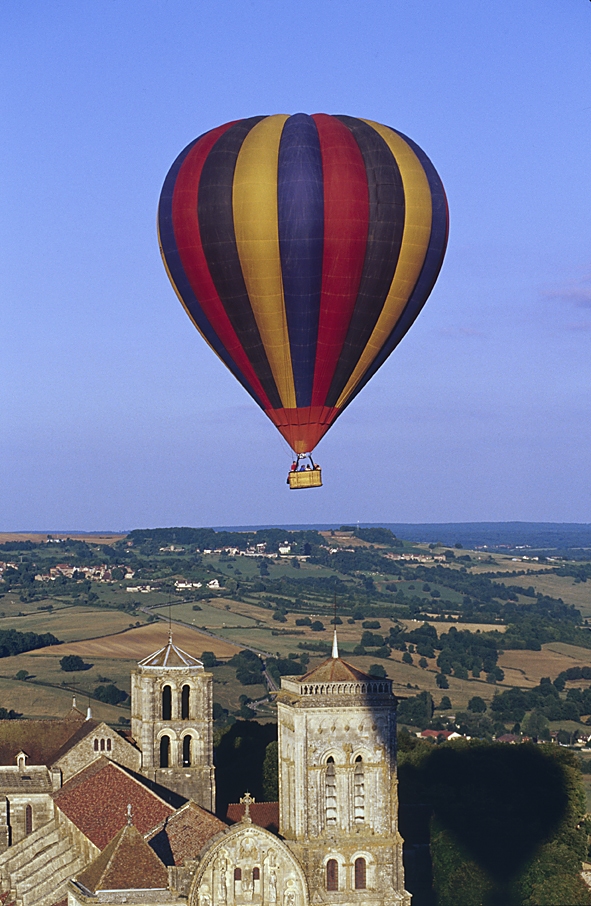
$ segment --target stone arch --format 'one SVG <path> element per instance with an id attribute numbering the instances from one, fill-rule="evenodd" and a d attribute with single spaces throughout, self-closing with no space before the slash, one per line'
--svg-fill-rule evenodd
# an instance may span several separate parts
<path id="1" fill-rule="evenodd" d="M 376 882 L 375 859 L 371 852 L 364 850 L 360 850 L 351 854 L 350 871 L 350 888 L 359 890 L 366 889 L 368 890 L 375 889 Z M 359 869 L 356 865 L 361 858 L 364 862 L 365 873 L 365 887 L 357 886 L 359 878 Z"/>
<path id="2" fill-rule="evenodd" d="M 161 720 L 172 720 L 172 711 L 173 689 L 171 682 L 165 682 L 161 688 Z"/>
<path id="3" fill-rule="evenodd" d="M 323 885 L 324 890 L 339 891 L 346 889 L 347 883 L 346 861 L 343 855 L 333 851 L 329 851 L 325 856 L 322 863 L 323 873 Z M 336 863 L 336 878 L 337 886 L 329 888 L 328 884 L 332 877 L 334 881 L 334 865 L 330 863 Z"/>
<path id="4" fill-rule="evenodd" d="M 194 729 L 189 727 L 181 731 L 181 737 L 179 745 L 180 764 L 185 767 L 193 766 L 199 763 L 201 756 L 201 739 L 199 733 Z M 189 751 L 189 760 L 188 763 L 186 757 L 187 751 L 187 746 Z"/>
<path id="5" fill-rule="evenodd" d="M 156 743 L 155 760 L 156 766 L 163 768 L 163 767 L 172 768 L 178 764 L 178 736 L 172 728 L 167 727 L 161 730 L 156 737 Z M 164 751 L 167 745 L 163 740 L 165 737 L 169 739 L 168 746 L 168 765 L 162 765 Z"/>
<path id="6" fill-rule="evenodd" d="M 186 682 L 181 685 L 180 704 L 180 717 L 184 720 L 189 720 L 191 716 L 192 694 L 193 690 L 191 684 Z"/>
<path id="7" fill-rule="evenodd" d="M 287 902 L 296 906 L 309 906 L 309 895 L 305 876 L 301 866 L 289 849 L 281 840 L 266 830 L 255 825 L 240 822 L 210 841 L 202 852 L 200 862 L 188 895 L 188 906 L 200 906 L 200 891 L 207 890 L 213 892 L 212 903 L 223 902 L 222 891 L 226 892 L 229 904 L 235 869 L 241 870 L 241 885 L 253 880 L 259 886 L 265 903 L 280 906 Z M 254 874 L 254 868 L 258 868 L 258 878 Z"/>

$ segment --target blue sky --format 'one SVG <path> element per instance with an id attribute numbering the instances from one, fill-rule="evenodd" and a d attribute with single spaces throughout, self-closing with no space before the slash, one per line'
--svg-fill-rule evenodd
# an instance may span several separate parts
<path id="1" fill-rule="evenodd" d="M 4 0 L 0 14 L 0 86 L 4 140 L 0 149 L 0 401 L 0 530 L 98 530 L 160 525 L 506 520 L 591 521 L 591 4 L 586 0 L 524 0 L 487 4 L 466 0 L 218 0 L 217 4 L 182 0 L 107 2 Z M 433 294 L 406 339 L 317 448 L 326 487 L 296 494 L 284 485 L 291 455 L 277 432 L 198 336 L 176 299 L 160 261 L 155 230 L 156 207 L 164 176 L 179 151 L 198 134 L 226 121 L 257 113 L 340 112 L 382 121 L 408 134 L 426 150 L 444 181 L 450 204 L 451 230 L 447 257 Z"/>

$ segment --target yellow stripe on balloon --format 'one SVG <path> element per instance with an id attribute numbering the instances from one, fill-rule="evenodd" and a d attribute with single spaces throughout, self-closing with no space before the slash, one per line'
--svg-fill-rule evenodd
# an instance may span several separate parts
<path id="1" fill-rule="evenodd" d="M 424 262 L 430 239 L 432 218 L 432 197 L 427 177 L 418 158 L 410 146 L 393 130 L 369 120 L 363 120 L 369 125 L 384 139 L 397 163 L 401 174 L 405 200 L 405 219 L 402 242 L 398 262 L 391 285 L 379 318 L 355 368 L 336 404 L 337 408 L 344 406 L 348 399 L 390 335 L 403 311 L 414 288 Z"/>
<path id="2" fill-rule="evenodd" d="M 233 221 L 239 258 L 244 279 L 253 312 L 282 403 L 285 408 L 297 407 L 290 351 L 282 278 L 278 226 L 277 175 L 280 138 L 287 115 L 268 116 L 251 129 L 244 141 L 237 158 L 233 184 Z"/>

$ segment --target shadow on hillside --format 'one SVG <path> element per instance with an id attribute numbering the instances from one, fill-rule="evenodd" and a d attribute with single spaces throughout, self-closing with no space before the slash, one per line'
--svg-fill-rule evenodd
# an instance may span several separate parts
<path id="1" fill-rule="evenodd" d="M 408 834 L 406 852 L 409 889 L 418 884 L 412 906 L 427 906 L 435 901 L 421 873 L 431 868 L 424 847 L 430 816 L 457 841 L 461 848 L 489 877 L 492 887 L 490 903 L 510 903 L 509 886 L 545 842 L 555 833 L 567 813 L 569 802 L 566 774 L 555 760 L 533 745 L 512 746 L 484 745 L 460 748 L 453 746 L 438 747 L 422 758 L 403 760 L 399 768 L 401 810 L 400 817 L 402 835 Z"/>

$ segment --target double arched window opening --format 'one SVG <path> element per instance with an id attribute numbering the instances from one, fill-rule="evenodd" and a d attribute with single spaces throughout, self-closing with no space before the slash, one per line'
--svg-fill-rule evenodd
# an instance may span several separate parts
<path id="1" fill-rule="evenodd" d="M 172 689 L 170 685 L 166 685 L 162 687 L 162 697 L 161 708 L 162 720 L 169 721 L 173 719 L 172 698 Z M 189 684 L 182 685 L 180 701 L 180 716 L 182 720 L 186 720 L 190 719 L 190 707 L 191 689 Z"/>
<path id="2" fill-rule="evenodd" d="M 333 858 L 328 860 L 326 864 L 326 891 L 339 891 L 339 864 L 337 860 Z M 359 857 L 355 859 L 354 868 L 354 890 L 365 890 L 367 887 L 367 866 L 365 858 Z"/>

